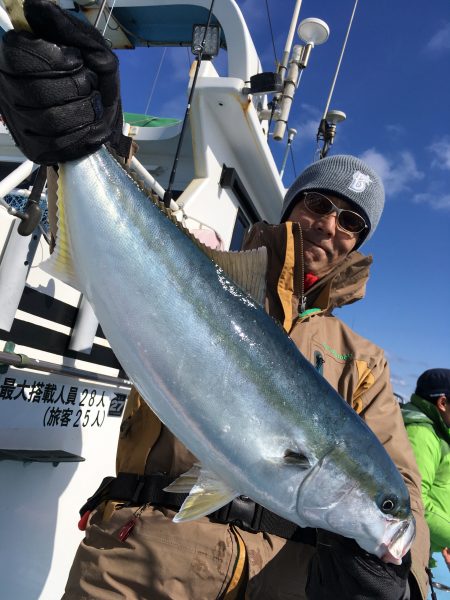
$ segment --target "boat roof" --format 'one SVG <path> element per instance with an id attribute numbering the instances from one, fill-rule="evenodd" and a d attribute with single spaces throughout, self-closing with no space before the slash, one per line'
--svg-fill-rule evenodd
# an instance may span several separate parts
<path id="1" fill-rule="evenodd" d="M 207 22 L 211 0 L 115 0 L 111 12 L 102 16 L 99 25 L 114 49 L 132 49 L 138 46 L 191 46 L 194 25 L 199 24 L 203 25 Z M 221 47 L 227 49 L 228 59 L 228 76 L 248 81 L 251 76 L 261 72 L 261 64 L 243 16 L 235 0 L 222 0 L 214 6 L 211 24 L 220 24 L 221 30 L 220 40 Z M 99 6 L 91 0 L 59 0 L 60 7 L 73 10 L 75 15 L 92 23 L 96 22 Z M 0 37 L 3 33 L 4 23 L 0 18 Z"/>
<path id="2" fill-rule="evenodd" d="M 144 45 L 183 46 L 191 46 L 193 29 L 194 25 L 207 23 L 208 11 L 205 7 L 189 5 L 174 5 L 160 6 L 145 6 L 121 7 L 115 8 L 114 13 L 132 43 L 136 46 Z M 221 30 L 221 47 L 226 48 L 225 34 Z M 219 25 L 218 21 L 213 15 L 211 21 L 211 25 Z"/>

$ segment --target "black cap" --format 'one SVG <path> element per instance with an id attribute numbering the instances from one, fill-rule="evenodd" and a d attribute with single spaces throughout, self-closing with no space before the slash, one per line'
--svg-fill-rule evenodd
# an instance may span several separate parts
<path id="1" fill-rule="evenodd" d="M 421 374 L 417 381 L 417 384 L 415 393 L 419 396 L 427 400 L 433 401 L 440 396 L 444 395 L 450 400 L 450 369 L 437 368 L 435 369 L 430 369 Z"/>

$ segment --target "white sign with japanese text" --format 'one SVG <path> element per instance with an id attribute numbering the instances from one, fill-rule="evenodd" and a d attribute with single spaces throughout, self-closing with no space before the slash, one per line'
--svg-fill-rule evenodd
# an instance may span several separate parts
<path id="1" fill-rule="evenodd" d="M 10 368 L 5 374 L 0 374 L 0 421 L 2 429 L 37 429 L 46 428 L 51 429 L 60 428 L 73 429 L 102 428 L 107 419 L 121 418 L 129 389 L 125 387 L 114 387 L 106 384 L 81 381 L 74 378 L 51 374 L 45 375 L 37 371 Z"/>

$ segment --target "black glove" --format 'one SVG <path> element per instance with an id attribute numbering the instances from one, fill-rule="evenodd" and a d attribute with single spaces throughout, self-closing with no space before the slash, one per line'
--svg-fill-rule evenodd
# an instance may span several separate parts
<path id="1" fill-rule="evenodd" d="M 101 35 L 95 28 L 56 6 L 48 0 L 24 0 L 24 11 L 33 33 L 11 31 L 4 34 L 0 48 L 0 111 L 17 145 L 28 158 L 35 162 L 48 165 L 82 157 L 96 151 L 103 143 L 108 142 L 124 157 L 128 152 L 130 144 L 122 134 L 122 115 L 117 58 Z"/>
<path id="2" fill-rule="evenodd" d="M 376 557 L 362 550 L 355 541 L 326 531 L 318 530 L 316 551 L 310 561 L 306 592 L 308 600 L 401 600 L 404 596 L 411 564 L 410 552 L 403 559 L 401 565 L 386 564 Z"/>

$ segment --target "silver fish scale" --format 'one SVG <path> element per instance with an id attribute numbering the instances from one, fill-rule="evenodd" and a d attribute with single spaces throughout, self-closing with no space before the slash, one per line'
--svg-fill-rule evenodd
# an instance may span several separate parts
<path id="1" fill-rule="evenodd" d="M 239 289 L 143 194 L 104 148 L 85 159 L 62 165 L 60 172 L 73 255 L 80 286 L 92 305 L 110 344 L 131 380 L 162 421 L 209 468 L 231 487 L 295 522 L 306 524 L 297 513 L 296 504 L 304 473 L 291 465 L 283 466 L 283 456 L 286 449 L 305 454 L 314 465 L 324 456 L 335 456 L 337 473 L 344 471 L 372 498 L 378 493 L 394 493 L 404 505 L 408 503 L 408 492 L 396 468 L 372 432 L 298 351 L 293 343 L 267 314 Z"/>

